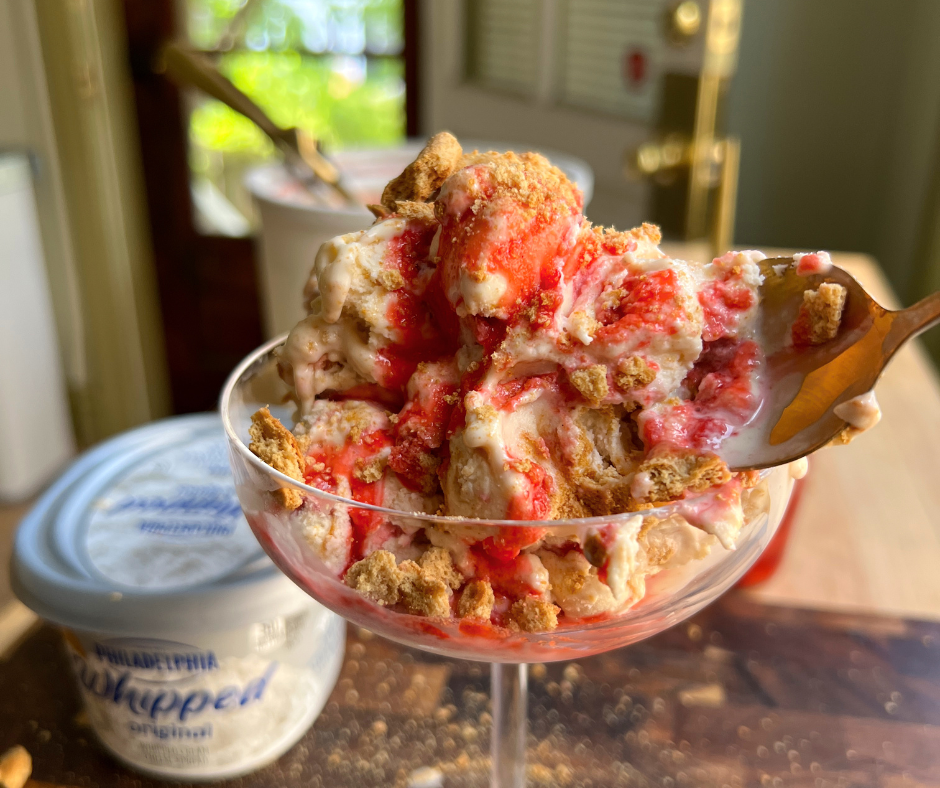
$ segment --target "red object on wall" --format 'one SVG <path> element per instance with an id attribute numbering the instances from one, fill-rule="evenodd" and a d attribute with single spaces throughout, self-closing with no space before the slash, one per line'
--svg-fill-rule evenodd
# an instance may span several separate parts
<path id="1" fill-rule="evenodd" d="M 623 60 L 623 77 L 628 87 L 635 89 L 642 87 L 646 80 L 648 68 L 648 60 L 645 52 L 640 49 L 636 48 L 627 51 L 624 55 Z"/>
<path id="2" fill-rule="evenodd" d="M 792 526 L 796 516 L 805 486 L 806 477 L 795 482 L 791 497 L 779 527 L 767 547 L 752 567 L 737 584 L 738 589 L 754 586 L 769 580 L 778 569 L 783 557 Z"/>

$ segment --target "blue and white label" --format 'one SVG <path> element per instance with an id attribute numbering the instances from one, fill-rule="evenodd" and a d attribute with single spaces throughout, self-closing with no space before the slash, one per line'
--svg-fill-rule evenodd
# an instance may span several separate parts
<path id="1" fill-rule="evenodd" d="M 95 569 L 107 579 L 124 586 L 153 589 L 181 588 L 220 579 L 261 554 L 260 550 L 241 511 L 231 476 L 223 436 L 209 435 L 184 446 L 173 446 L 132 467 L 94 503 L 86 535 L 87 554 Z"/>
<path id="2" fill-rule="evenodd" d="M 99 656 L 101 651 L 96 648 L 97 653 L 82 655 L 73 651 L 73 666 L 83 693 L 131 713 L 129 722 L 145 723 L 144 728 L 139 724 L 130 726 L 131 732 L 153 731 L 152 723 L 167 723 L 179 724 L 210 721 L 215 714 L 237 710 L 262 701 L 278 665 L 275 661 L 246 670 L 241 665 L 241 673 L 233 672 L 230 666 L 224 685 L 213 677 L 194 681 L 191 674 L 182 676 L 176 681 L 154 681 L 148 677 L 149 670 L 140 671 L 130 667 L 121 666 Z"/>
<path id="3" fill-rule="evenodd" d="M 238 656 L 226 652 L 226 644 L 247 643 L 244 632 L 232 639 L 232 632 L 199 644 L 147 638 L 130 638 L 68 632 L 66 638 L 70 659 L 92 726 L 105 745 L 130 763 L 176 776 L 230 774 L 283 749 L 282 741 L 293 741 L 308 726 L 331 690 L 343 656 L 331 627 L 325 644 L 332 658 L 324 670 L 314 670 L 306 665 L 310 640 L 316 633 L 313 619 L 307 615 L 303 647 L 299 653 L 285 646 L 264 655 L 251 651 Z"/>

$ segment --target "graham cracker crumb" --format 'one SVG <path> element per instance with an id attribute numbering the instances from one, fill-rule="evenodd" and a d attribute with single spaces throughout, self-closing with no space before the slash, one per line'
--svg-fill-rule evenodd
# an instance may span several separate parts
<path id="1" fill-rule="evenodd" d="M 632 356 L 619 362 L 614 377 L 614 381 L 621 390 L 625 392 L 644 387 L 655 379 L 656 373 L 641 356 Z"/>
<path id="2" fill-rule="evenodd" d="M 433 136 L 417 157 L 399 176 L 388 183 L 383 192 L 381 203 L 392 212 L 396 211 L 398 202 L 426 202 L 441 186 L 450 175 L 458 169 L 462 155 L 462 148 L 454 136 L 447 132 L 442 132 Z"/>
<path id="3" fill-rule="evenodd" d="M 630 483 L 626 480 L 609 484 L 598 483 L 588 479 L 582 479 L 579 483 L 577 489 L 578 498 L 581 504 L 591 516 L 603 516 L 620 513 L 636 511 L 645 507 L 634 499 L 631 493 Z"/>
<path id="4" fill-rule="evenodd" d="M 526 458 L 521 458 L 523 459 L 515 460 L 510 462 L 504 463 L 504 470 L 509 471 L 511 470 L 519 473 L 526 474 L 530 472 L 533 467 L 533 463 Z"/>
<path id="5" fill-rule="evenodd" d="M 22 788 L 29 780 L 32 769 L 32 758 L 28 751 L 20 744 L 9 749 L 0 756 L 0 784 L 6 788 Z"/>
<path id="6" fill-rule="evenodd" d="M 837 335 L 847 294 L 845 287 L 835 283 L 823 283 L 815 290 L 805 290 L 803 303 L 793 329 L 794 344 L 818 345 L 833 339 Z"/>
<path id="7" fill-rule="evenodd" d="M 441 458 L 431 452 L 423 451 L 418 456 L 418 462 L 422 469 L 434 474 L 441 463 Z"/>
<path id="8" fill-rule="evenodd" d="M 452 405 L 456 405 L 460 395 L 456 392 L 453 393 L 444 395 L 443 400 L 448 404 Z"/>
<path id="9" fill-rule="evenodd" d="M 675 555 L 679 548 L 676 538 L 668 535 L 656 527 L 662 522 L 659 518 L 649 517 L 644 522 L 639 539 L 645 553 L 648 564 L 652 567 L 656 567 L 664 565 Z"/>
<path id="10" fill-rule="evenodd" d="M 741 481 L 744 489 L 751 489 L 757 486 L 760 482 L 760 472 L 755 470 L 745 471 L 735 474 Z"/>
<path id="11" fill-rule="evenodd" d="M 618 256 L 635 251 L 640 240 L 656 247 L 660 242 L 661 236 L 659 228 L 655 225 L 644 223 L 641 227 L 632 229 L 628 231 L 619 231 L 614 228 L 606 228 L 593 226 L 587 221 L 583 224 L 579 237 L 579 241 L 582 247 L 582 255 L 584 259 L 590 259 L 602 253 Z"/>
<path id="12" fill-rule="evenodd" d="M 699 492 L 713 486 L 725 483 L 730 480 L 731 474 L 726 464 L 716 455 L 699 455 L 692 452 L 665 454 L 649 458 L 638 467 L 637 474 L 646 474 L 650 484 L 647 500 L 654 503 L 667 502 L 679 498 L 687 490 Z"/>
<path id="13" fill-rule="evenodd" d="M 472 618 L 489 620 L 495 601 L 495 595 L 489 582 L 485 580 L 475 580 L 468 583 L 461 595 L 458 605 L 458 615 L 462 618 Z"/>
<path id="14" fill-rule="evenodd" d="M 377 281 L 387 290 L 392 291 L 398 290 L 404 286 L 405 282 L 404 278 L 400 272 L 396 270 L 383 269 L 376 276 Z"/>
<path id="15" fill-rule="evenodd" d="M 288 510 L 293 511 L 301 507 L 304 500 L 302 493 L 298 490 L 286 487 L 282 487 L 271 492 L 272 497 L 279 505 Z"/>
<path id="16" fill-rule="evenodd" d="M 510 609 L 510 627 L 527 632 L 541 632 L 554 630 L 557 626 L 557 616 L 560 609 L 549 601 L 536 597 L 525 597 L 514 602 Z"/>
<path id="17" fill-rule="evenodd" d="M 356 460 L 353 471 L 353 476 L 365 483 L 372 483 L 377 481 L 382 478 L 387 464 L 387 458 L 383 456 L 379 456 L 365 462 L 362 458 Z"/>
<path id="18" fill-rule="evenodd" d="M 271 415 L 268 407 L 263 407 L 252 416 L 249 431 L 251 439 L 249 450 L 274 469 L 300 482 L 304 482 L 303 472 L 305 460 L 296 439 L 290 431 Z M 299 508 L 303 502 L 303 497 L 300 491 L 292 488 L 284 487 L 276 491 L 275 498 L 285 508 L 292 510 Z"/>
<path id="19" fill-rule="evenodd" d="M 606 309 L 612 309 L 619 306 L 628 292 L 622 288 L 613 288 L 602 292 L 599 300 L 602 307 Z"/>
<path id="20" fill-rule="evenodd" d="M 267 407 L 263 407 L 252 416 L 249 431 L 251 439 L 249 450 L 273 468 L 298 481 L 303 481 L 304 459 L 294 435 L 273 416 Z"/>
<path id="21" fill-rule="evenodd" d="M 519 154 L 509 152 L 500 154 L 486 154 L 486 160 L 479 162 L 486 168 L 498 195 L 508 197 L 526 209 L 533 216 L 543 207 L 555 204 L 560 201 L 572 204 L 579 202 L 577 190 L 560 169 L 554 166 L 544 157 L 539 154 L 530 152 Z"/>
<path id="22" fill-rule="evenodd" d="M 601 325 L 594 317 L 587 313 L 579 310 L 573 313 L 569 319 L 569 331 L 584 344 L 586 338 L 592 340 L 601 326 Z"/>
<path id="23" fill-rule="evenodd" d="M 428 222 L 435 221 L 434 209 L 432 204 L 421 202 L 405 200 L 398 200 L 395 205 L 397 214 L 403 218 L 410 220 L 416 220 Z"/>
<path id="24" fill-rule="evenodd" d="M 609 391 L 607 380 L 607 367 L 601 364 L 597 364 L 592 366 L 574 371 L 569 374 L 569 378 L 574 387 L 587 399 L 593 403 L 597 403 L 601 401 L 608 395 Z"/>
<path id="25" fill-rule="evenodd" d="M 350 567 L 345 576 L 346 584 L 368 598 L 380 605 L 391 605 L 398 602 L 400 594 L 399 590 L 402 580 L 401 572 L 396 565 L 395 555 L 387 551 L 378 550 Z"/>
<path id="26" fill-rule="evenodd" d="M 368 204 L 367 209 L 380 221 L 385 219 L 392 215 L 392 211 L 382 205 Z"/>
<path id="27" fill-rule="evenodd" d="M 553 578 L 552 585 L 553 590 L 557 589 L 558 592 L 561 597 L 569 597 L 577 595 L 581 592 L 590 576 L 590 572 L 582 564 L 577 568 L 566 568 Z"/>
<path id="28" fill-rule="evenodd" d="M 452 589 L 458 589 L 463 582 L 463 577 L 455 568 L 450 553 L 445 549 L 433 546 L 420 557 L 419 562 L 422 572 L 422 576 L 428 579 L 436 579 L 443 582 Z"/>
<path id="29" fill-rule="evenodd" d="M 405 560 L 399 566 L 401 581 L 399 588 L 402 600 L 410 613 L 432 617 L 449 617 L 451 612 L 450 605 L 450 593 L 446 584 L 440 579 L 428 576 L 416 562 Z"/>
<path id="30" fill-rule="evenodd" d="M 658 246 L 662 239 L 662 234 L 659 226 L 649 223 L 643 222 L 640 227 L 631 229 L 628 233 L 636 238 L 645 240 L 654 246 Z"/>

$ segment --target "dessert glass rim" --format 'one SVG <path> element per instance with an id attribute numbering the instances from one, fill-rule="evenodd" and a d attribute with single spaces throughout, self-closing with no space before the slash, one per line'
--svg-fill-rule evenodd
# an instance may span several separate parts
<path id="1" fill-rule="evenodd" d="M 708 494 L 709 489 L 684 498 L 636 511 L 586 517 L 549 520 L 517 520 L 478 518 L 464 515 L 441 515 L 393 509 L 366 503 L 333 494 L 299 481 L 273 468 L 254 454 L 236 430 L 231 419 L 231 398 L 239 382 L 252 367 L 286 342 L 289 332 L 284 332 L 261 345 L 242 359 L 226 379 L 221 392 L 218 406 L 223 426 L 229 441 L 252 466 L 289 486 L 327 501 L 396 517 L 403 517 L 441 524 L 467 523 L 503 527 L 560 527 L 565 526 L 586 527 L 608 525 L 638 516 L 646 517 L 670 514 L 677 506 L 690 503 Z M 774 466 L 758 471 L 762 480 L 779 466 Z"/>

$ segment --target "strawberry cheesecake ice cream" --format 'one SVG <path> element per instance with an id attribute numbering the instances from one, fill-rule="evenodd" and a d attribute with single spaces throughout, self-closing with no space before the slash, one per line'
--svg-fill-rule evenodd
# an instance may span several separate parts
<path id="1" fill-rule="evenodd" d="M 370 229 L 335 238 L 320 249 L 304 296 L 309 310 L 278 352 L 279 369 L 297 404 L 296 422 L 288 429 L 263 408 L 253 418 L 251 451 L 298 482 L 346 499 L 395 511 L 437 515 L 431 524 L 339 502 L 314 506 L 301 490 L 288 486 L 276 492 L 270 505 L 289 511 L 315 553 L 333 573 L 374 603 L 414 615 L 472 619 L 491 626 L 534 631 L 625 610 L 642 599 L 648 576 L 732 548 L 747 515 L 767 504 L 758 473 L 733 474 L 721 459 L 722 442 L 755 417 L 761 402 L 760 252 L 729 253 L 706 264 L 671 259 L 659 249 L 660 233 L 652 224 L 624 232 L 592 226 L 582 214 L 582 194 L 539 154 L 464 153 L 452 135 L 435 136 L 415 162 L 387 187 Z M 842 306 L 837 293 L 810 297 L 792 342 L 819 343 L 837 329 Z M 592 526 L 548 530 L 539 523 L 590 519 Z M 794 262 L 808 269 L 826 264 L 821 252 Z"/>

